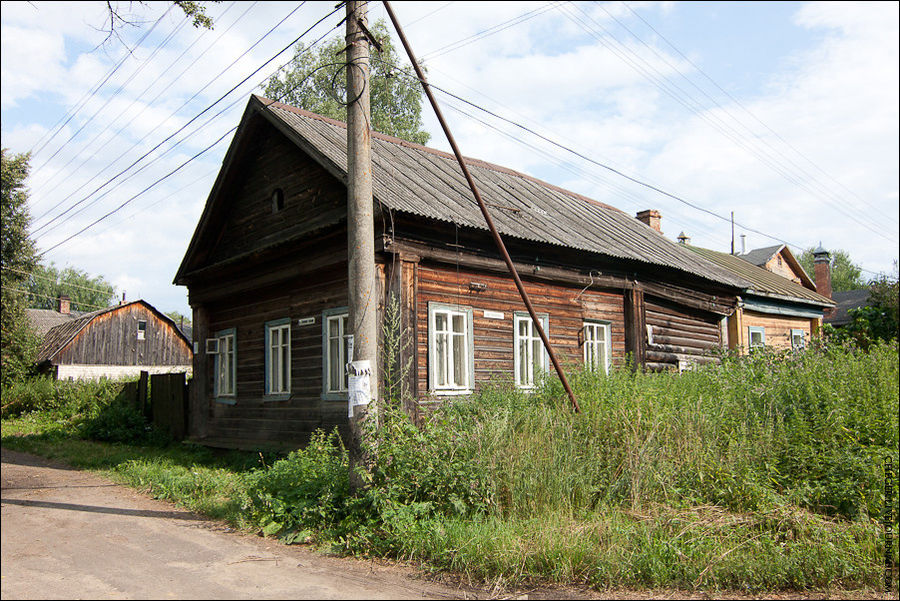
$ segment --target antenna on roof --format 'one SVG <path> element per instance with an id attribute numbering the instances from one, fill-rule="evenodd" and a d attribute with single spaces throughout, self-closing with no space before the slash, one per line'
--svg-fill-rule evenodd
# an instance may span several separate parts
<path id="1" fill-rule="evenodd" d="M 734 228 L 734 211 L 731 211 L 731 254 L 734 255 L 735 253 L 735 248 L 734 246 L 735 240 L 734 233 L 735 235 Z"/>

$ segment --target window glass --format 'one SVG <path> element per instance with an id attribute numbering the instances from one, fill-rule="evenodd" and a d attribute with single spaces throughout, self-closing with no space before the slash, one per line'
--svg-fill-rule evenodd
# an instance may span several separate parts
<path id="1" fill-rule="evenodd" d="M 233 396 L 235 393 L 235 338 L 234 334 L 223 334 L 218 337 L 219 343 L 219 352 L 216 356 L 215 367 L 215 390 L 216 396 Z"/>
<path id="2" fill-rule="evenodd" d="M 290 356 L 290 324 L 282 322 L 278 325 L 266 325 L 268 345 L 266 356 L 267 364 L 267 394 L 284 394 L 290 392 L 290 373 L 291 369 Z"/>
<path id="3" fill-rule="evenodd" d="M 765 329 L 762 327 L 758 327 L 752 326 L 748 328 L 749 334 L 749 345 L 751 348 L 756 347 L 760 347 L 765 346 Z"/>
<path id="4" fill-rule="evenodd" d="M 431 388 L 435 390 L 454 391 L 464 391 L 470 388 L 472 380 L 472 360 L 470 347 L 472 334 L 471 313 L 470 309 L 456 309 L 440 306 L 430 306 L 430 316 L 429 341 Z"/>
<path id="5" fill-rule="evenodd" d="M 517 314 L 515 316 L 515 339 L 514 343 L 515 355 L 515 385 L 526 388 L 534 387 L 536 378 L 541 372 L 547 369 L 547 356 L 541 339 L 529 314 Z M 542 326 L 546 331 L 548 320 L 547 316 L 540 316 Z"/>
<path id="6" fill-rule="evenodd" d="M 608 372 L 610 362 L 611 348 L 610 324 L 599 322 L 585 322 L 583 326 L 584 328 L 584 355 L 585 365 L 590 369 Z"/>
<path id="7" fill-rule="evenodd" d="M 326 371 L 327 377 L 326 392 L 331 393 L 347 392 L 348 387 L 348 377 L 346 373 L 345 366 L 348 360 L 347 353 L 347 343 L 345 337 L 348 324 L 348 313 L 329 316 L 326 321 L 326 332 L 327 348 L 325 354 L 327 361 Z"/>

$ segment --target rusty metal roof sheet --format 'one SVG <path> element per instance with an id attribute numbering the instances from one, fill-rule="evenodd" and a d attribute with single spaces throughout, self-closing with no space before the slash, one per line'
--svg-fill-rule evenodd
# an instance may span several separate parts
<path id="1" fill-rule="evenodd" d="M 740 277 L 751 283 L 746 292 L 753 294 L 790 301 L 827 307 L 833 306 L 835 302 L 789 279 L 757 266 L 745 260 L 744 256 L 732 255 L 694 246 L 684 245 L 685 248 L 733 272 Z"/>
<path id="2" fill-rule="evenodd" d="M 520 239 L 572 248 L 679 270 L 705 279 L 744 289 L 748 282 L 682 248 L 632 216 L 613 207 L 509 169 L 467 157 L 467 164 L 501 234 Z M 453 155 L 374 132 L 372 138 L 373 187 L 375 199 L 392 210 L 478 229 L 488 228 Z M 252 100 L 278 126 L 302 148 L 316 158 L 335 175 L 346 181 L 346 127 L 343 123 L 263 98 L 254 96 Z"/>

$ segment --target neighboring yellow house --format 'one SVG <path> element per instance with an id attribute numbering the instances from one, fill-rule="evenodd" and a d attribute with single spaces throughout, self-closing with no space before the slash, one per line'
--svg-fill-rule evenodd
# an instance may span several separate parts
<path id="1" fill-rule="evenodd" d="M 836 305 L 831 299 L 816 292 L 816 286 L 798 263 L 788 248 L 783 245 L 752 251 L 744 255 L 733 255 L 688 245 L 689 238 L 683 237 L 682 243 L 696 253 L 750 282 L 752 286 L 745 290 L 734 313 L 723 321 L 724 336 L 730 348 L 744 351 L 755 346 L 765 346 L 783 349 L 801 348 L 807 344 L 811 337 L 818 335 L 825 312 Z"/>

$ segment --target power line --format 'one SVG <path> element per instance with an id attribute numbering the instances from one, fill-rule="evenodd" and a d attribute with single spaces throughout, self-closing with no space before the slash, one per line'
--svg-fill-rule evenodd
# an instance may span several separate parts
<path id="1" fill-rule="evenodd" d="M 60 121 L 64 120 L 63 124 L 59 122 L 51 128 L 52 134 L 47 140 L 41 144 L 42 138 L 36 143 L 42 145 L 37 149 L 32 148 L 30 152 L 35 155 L 41 152 L 72 119 L 81 109 L 118 70 L 124 63 L 144 41 L 162 20 L 171 10 L 171 5 L 162 16 L 149 28 L 132 49 L 127 49 L 128 51 L 122 58 L 92 90 L 77 103 L 77 106 L 70 110 Z"/>
<path id="2" fill-rule="evenodd" d="M 157 185 L 180 170 L 188 164 L 215 146 L 238 128 L 234 126 L 213 143 L 181 164 L 176 168 L 160 178 L 115 208 L 75 233 L 37 255 L 41 257 L 83 233 L 116 212 L 120 210 Z M 274 55 L 218 100 L 194 118 L 191 122 L 208 110 L 241 85 L 260 70 L 295 44 L 323 21 L 339 10 L 339 6 L 311 26 L 282 50 Z M 310 48 L 326 36 L 322 35 Z M 325 34 L 329 35 L 334 28 Z"/>
<path id="3" fill-rule="evenodd" d="M 36 222 L 45 217 L 69 199 L 103 174 L 107 170 L 127 155 L 154 133 L 164 124 L 177 115 L 178 112 L 186 106 L 202 92 L 236 64 L 238 60 L 246 54 L 245 52 L 199 90 L 168 116 L 162 119 L 152 130 L 136 141 L 114 161 L 87 180 L 34 220 Z M 153 104 L 156 100 L 185 74 L 189 69 L 230 31 L 257 3 L 254 2 L 198 56 L 178 74 L 173 78 L 171 82 L 152 99 L 133 119 L 136 119 Z M 124 125 L 105 143 L 103 147 L 124 130 Z M 79 167 L 80 168 L 102 148 L 102 146 L 90 157 L 83 162 Z M 94 190 L 91 195 L 98 191 Z"/>
<path id="4" fill-rule="evenodd" d="M 569 13 L 567 7 L 563 8 L 563 13 L 654 85 L 704 121 L 728 139 L 754 156 L 761 162 L 793 184 L 815 196 L 823 196 L 811 189 L 808 184 L 751 145 L 729 125 L 714 113 L 704 112 L 703 107 L 675 82 L 670 81 L 651 64 L 632 51 L 613 34 L 576 4 L 574 8 L 606 34 L 616 43 L 615 47 L 589 26 L 585 20 Z M 845 210 L 839 205 L 833 205 L 836 210 L 866 229 L 890 241 L 895 240 L 872 225 L 865 223 L 853 213 Z"/>
<path id="5" fill-rule="evenodd" d="M 46 223 L 34 230 L 35 234 L 68 213 L 125 173 L 190 125 L 204 114 L 210 110 L 278 56 L 284 52 L 300 39 L 306 32 L 304 33 L 254 71 L 183 125 L 133 162 L 127 167 L 86 196 Z M 297 10 L 304 5 L 305 0 L 293 10 L 244 53 L 248 52 L 270 34 Z"/>
<path id="6" fill-rule="evenodd" d="M 162 69 L 160 73 L 151 83 L 135 96 L 131 103 L 112 119 L 107 121 L 105 127 L 100 131 L 89 141 L 82 146 L 82 152 L 88 148 L 95 142 L 128 112 L 158 82 L 176 66 L 181 60 L 210 30 L 203 28 L 198 36 L 166 67 Z M 124 131 L 128 124 L 115 131 L 115 132 L 89 156 L 84 159 L 72 172 L 77 172 L 83 167 L 120 134 Z M 136 114 L 131 116 L 130 122 L 137 120 L 161 94 L 178 80 L 177 75 L 154 99 L 145 104 L 143 108 Z M 42 182 L 46 186 L 66 169 L 80 154 L 74 153 L 67 163 L 60 168 L 53 176 Z M 52 193 L 64 183 L 65 178 L 48 190 L 34 193 L 47 195 Z M 217 19 L 222 18 L 235 5 L 234 0 Z M 203 52 L 189 64 L 187 68 L 193 66 L 205 52 Z M 236 20 L 226 31 L 227 32 L 238 21 Z M 82 186 L 89 185 L 87 181 Z M 250 4 L 251 8 L 255 3 Z"/>
<path id="7" fill-rule="evenodd" d="M 116 286 L 110 285 L 113 289 L 111 291 L 102 289 L 87 287 L 60 281 L 55 278 L 47 276 L 41 276 L 34 272 L 28 272 L 8 267 L 2 268 L 7 271 L 12 271 L 26 276 L 44 280 L 68 287 L 80 289 L 94 292 L 114 294 Z"/>
<path id="8" fill-rule="evenodd" d="M 699 205 L 628 174 L 618 169 L 589 157 L 525 126 L 465 99 L 434 84 L 429 82 L 430 86 L 444 94 L 516 127 L 588 162 L 611 172 L 632 182 L 670 198 L 697 210 L 731 223 L 731 219 Z M 760 231 L 745 225 L 735 222 L 735 224 L 746 230 L 789 245 L 800 246 L 788 242 L 783 239 Z M 408 77 L 418 80 L 416 76 L 394 66 L 396 71 Z"/>
<path id="9" fill-rule="evenodd" d="M 14 288 L 8 288 L 9 291 L 17 292 L 28 295 L 52 300 L 58 300 L 57 298 L 25 290 Z M 80 307 L 82 306 L 97 309 L 104 309 L 112 305 L 103 306 L 99 306 L 87 303 L 73 301 L 75 305 Z"/>
<path id="10" fill-rule="evenodd" d="M 460 40 L 456 41 L 424 54 L 418 59 L 422 61 L 430 60 L 447 53 L 458 49 L 522 23 L 561 5 L 561 1 L 549 3 L 541 7 L 532 10 L 494 26 Z"/>
<path id="11" fill-rule="evenodd" d="M 737 106 L 789 148 L 805 160 L 820 173 L 826 177 L 872 209 L 878 210 L 875 206 L 865 200 L 818 165 L 747 108 L 736 98 L 720 85 L 699 66 L 680 50 L 637 12 L 626 2 L 620 2 L 635 16 L 639 19 L 670 47 L 700 73 L 706 79 Z M 892 219 L 893 223 L 898 220 Z"/>

